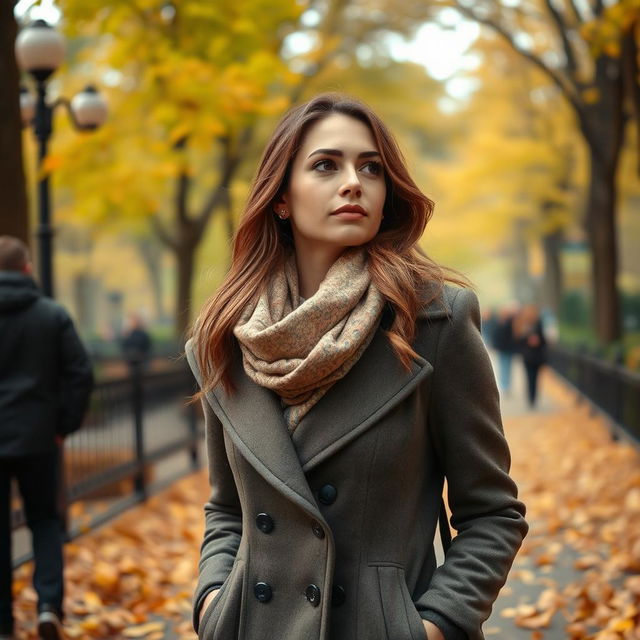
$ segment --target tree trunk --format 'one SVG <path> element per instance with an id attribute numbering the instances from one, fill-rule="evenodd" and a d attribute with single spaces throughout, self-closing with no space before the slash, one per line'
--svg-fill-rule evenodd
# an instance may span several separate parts
<path id="1" fill-rule="evenodd" d="M 551 309 L 557 317 L 560 306 L 561 298 L 564 285 L 563 280 L 562 267 L 560 257 L 560 250 L 564 237 L 564 232 L 559 230 L 543 235 L 542 241 L 544 256 L 544 301 L 547 307 Z"/>
<path id="2" fill-rule="evenodd" d="M 178 339 L 185 339 L 190 325 L 191 317 L 191 288 L 195 259 L 195 254 L 200 238 L 193 233 L 195 225 L 191 222 L 185 222 L 180 225 L 179 237 L 175 252 L 177 263 L 177 272 L 178 276 L 177 283 L 176 309 L 175 318 L 176 335 Z"/>
<path id="3" fill-rule="evenodd" d="M 512 276 L 513 298 L 524 304 L 537 303 L 538 292 L 529 270 L 529 247 L 527 239 L 527 233 L 528 221 L 520 218 L 513 222 L 512 263 Z"/>
<path id="4" fill-rule="evenodd" d="M 621 336 L 620 306 L 617 286 L 618 254 L 615 219 L 616 199 L 615 171 L 607 170 L 598 154 L 591 152 L 591 172 L 587 206 L 587 231 L 592 257 L 593 316 L 595 320 L 596 335 L 601 342 L 608 343 L 618 340 Z"/>
<path id="5" fill-rule="evenodd" d="M 597 338 L 606 344 L 621 338 L 621 313 L 617 287 L 618 249 L 616 234 L 616 204 L 617 198 L 616 175 L 624 137 L 623 83 L 621 61 L 603 55 L 596 60 L 595 84 L 598 88 L 599 96 L 596 102 L 585 107 L 581 117 L 581 128 L 589 146 L 590 162 L 590 176 L 585 221 L 592 257 L 593 316 Z"/>
<path id="6" fill-rule="evenodd" d="M 20 78 L 14 52 L 14 44 L 17 32 L 17 26 L 13 13 L 14 1 L 0 2 L 0 85 L 0 194 L 0 234 L 6 234 L 21 238 L 25 243 L 30 243 L 29 223 L 22 150 L 22 127 L 19 103 L 19 92 Z"/>

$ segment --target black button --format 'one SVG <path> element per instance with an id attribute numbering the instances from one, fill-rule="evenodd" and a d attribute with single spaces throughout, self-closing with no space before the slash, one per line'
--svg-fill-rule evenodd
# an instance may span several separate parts
<path id="1" fill-rule="evenodd" d="M 331 602 L 332 606 L 339 606 L 344 603 L 346 598 L 346 594 L 344 588 L 340 585 L 334 585 L 332 589 L 332 598 Z"/>
<path id="2" fill-rule="evenodd" d="M 305 595 L 307 599 L 312 606 L 317 607 L 320 603 L 320 594 L 321 596 L 320 590 L 316 585 L 312 584 L 307 587 L 305 591 Z"/>
<path id="3" fill-rule="evenodd" d="M 269 514 L 265 513 L 259 513 L 256 518 L 256 523 L 258 528 L 263 532 L 267 534 L 273 530 L 274 526 L 274 522 L 272 518 Z"/>
<path id="4" fill-rule="evenodd" d="M 334 486 L 330 484 L 325 484 L 319 491 L 319 499 L 322 504 L 329 505 L 334 503 L 337 497 L 337 490 Z"/>
<path id="5" fill-rule="evenodd" d="M 312 530 L 315 536 L 319 538 L 319 539 L 323 539 L 325 537 L 325 533 L 320 523 L 316 521 L 313 521 L 312 526 Z"/>
<path id="6" fill-rule="evenodd" d="M 264 582 L 259 582 L 254 585 L 254 593 L 257 600 L 261 602 L 265 603 L 270 601 L 272 597 L 272 588 L 268 583 Z"/>

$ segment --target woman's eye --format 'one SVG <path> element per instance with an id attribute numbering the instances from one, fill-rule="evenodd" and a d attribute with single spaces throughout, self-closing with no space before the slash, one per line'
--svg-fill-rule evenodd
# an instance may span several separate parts
<path id="1" fill-rule="evenodd" d="M 382 166 L 380 162 L 370 161 L 363 165 L 362 170 L 373 175 L 380 175 L 382 172 Z"/>
<path id="2" fill-rule="evenodd" d="M 326 159 L 318 162 L 314 164 L 312 168 L 321 172 L 328 171 L 335 169 L 335 161 Z"/>

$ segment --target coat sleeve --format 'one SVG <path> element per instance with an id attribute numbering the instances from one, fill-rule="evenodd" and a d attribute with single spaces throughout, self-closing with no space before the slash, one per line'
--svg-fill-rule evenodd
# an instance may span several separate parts
<path id="1" fill-rule="evenodd" d="M 60 317 L 59 344 L 59 367 L 58 371 L 60 400 L 57 427 L 57 433 L 62 436 L 66 436 L 80 428 L 89 403 L 94 381 L 90 359 L 76 331 L 71 319 L 65 312 L 61 312 Z"/>
<path id="2" fill-rule="evenodd" d="M 436 569 L 428 590 L 418 600 L 416 605 L 422 616 L 435 622 L 442 616 L 445 620 L 454 621 L 469 640 L 481 640 L 481 624 L 489 617 L 493 603 L 505 581 L 514 558 L 528 530 L 524 505 L 517 498 L 517 487 L 509 476 L 510 454 L 502 429 L 498 394 L 491 364 L 480 334 L 480 316 L 477 298 L 470 290 L 460 289 L 452 303 L 452 318 L 442 327 L 435 355 L 429 419 L 431 432 L 440 464 L 447 479 L 449 505 L 452 513 L 451 524 L 457 532 L 442 566 Z"/>
<path id="3" fill-rule="evenodd" d="M 231 571 L 239 546 L 242 533 L 242 513 L 237 489 L 226 451 L 222 424 L 212 409 L 207 399 L 203 395 L 202 402 L 205 419 L 205 435 L 208 458 L 209 480 L 211 491 L 209 499 L 204 507 L 205 517 L 205 531 L 199 561 L 199 577 L 194 596 L 193 625 L 197 633 L 198 628 L 200 608 L 208 592 L 221 586 Z M 202 388 L 202 382 L 191 344 L 187 343 L 187 358 L 198 383 Z"/>

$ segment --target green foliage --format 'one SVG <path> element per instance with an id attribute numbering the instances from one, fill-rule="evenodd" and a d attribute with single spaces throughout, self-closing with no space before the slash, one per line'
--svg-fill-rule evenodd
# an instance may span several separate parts
<path id="1" fill-rule="evenodd" d="M 583 291 L 575 290 L 569 290 L 563 294 L 558 314 L 560 323 L 564 326 L 577 328 L 586 327 L 591 325 L 591 304 L 585 295 Z"/>
<path id="2" fill-rule="evenodd" d="M 564 293 L 559 312 L 559 333 L 560 343 L 572 349 L 578 349 L 586 353 L 614 362 L 621 360 L 629 368 L 633 370 L 640 370 L 640 294 L 622 293 L 620 298 L 623 321 L 625 325 L 625 331 L 622 339 L 605 345 L 598 340 L 592 328 L 590 302 L 584 291 L 571 290 Z"/>

